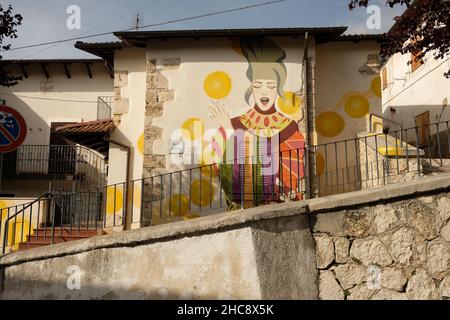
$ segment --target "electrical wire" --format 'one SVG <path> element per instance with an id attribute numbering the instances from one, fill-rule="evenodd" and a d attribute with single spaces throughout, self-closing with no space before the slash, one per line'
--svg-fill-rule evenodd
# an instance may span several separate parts
<path id="1" fill-rule="evenodd" d="M 228 13 L 264 6 L 272 4 L 279 3 L 286 1 L 287 0 L 275 0 L 257 4 L 256 4 L 235 8 L 213 12 L 208 13 L 195 16 L 164 21 L 164 22 L 149 24 L 138 28 L 141 29 L 160 26 L 197 19 L 207 17 Z M 91 35 L 82 36 L 47 42 L 35 44 L 12 48 L 8 50 L 0 50 L 1 51 L 12 51 L 37 47 L 48 45 L 57 44 L 78 40 L 81 40 L 96 37 L 108 35 L 115 33 L 112 31 L 108 32 L 99 33 Z M 126 29 L 121 32 L 131 31 L 136 29 L 136 27 Z"/>
<path id="2" fill-rule="evenodd" d="M 139 8 L 136 9 L 126 14 L 108 21 L 108 22 L 102 24 L 90 29 L 87 31 L 80 34 L 79 36 L 82 36 L 88 33 L 120 20 L 131 15 L 132 14 L 148 8 L 158 4 L 164 1 L 165 0 L 157 0 L 143 7 Z M 31 57 L 46 51 L 59 45 L 63 43 L 57 43 L 50 46 L 32 53 L 31 54 L 24 57 L 20 58 L 20 60 L 27 59 Z"/>
<path id="3" fill-rule="evenodd" d="M 92 103 L 97 103 L 98 101 L 81 100 L 65 99 L 52 98 L 36 97 L 28 96 L 24 95 L 20 95 L 5 93 L 1 93 L 0 91 L 0 95 L 3 96 L 13 96 L 21 98 L 39 100 L 53 101 L 64 102 L 84 103 L 94 104 Z"/>

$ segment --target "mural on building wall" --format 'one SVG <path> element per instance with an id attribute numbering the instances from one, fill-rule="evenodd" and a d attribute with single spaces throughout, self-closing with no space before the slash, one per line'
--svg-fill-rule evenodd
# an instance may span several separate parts
<path id="1" fill-rule="evenodd" d="M 213 101 L 209 107 L 212 116 L 220 126 L 219 136 L 213 139 L 213 149 L 216 155 L 220 157 L 221 185 L 229 201 L 249 207 L 253 205 L 275 200 L 273 196 L 277 197 L 290 195 L 294 199 L 302 196 L 296 192 L 298 179 L 304 176 L 303 165 L 297 165 L 303 162 L 304 135 L 299 130 L 298 122 L 284 113 L 300 113 L 300 95 L 284 91 L 287 72 L 284 62 L 286 55 L 285 51 L 270 39 L 242 39 L 241 44 L 241 52 L 248 62 L 248 69 L 246 75 L 250 85 L 245 94 L 245 100 L 248 104 L 248 111 L 239 116 L 230 118 L 226 105 L 220 101 Z M 206 94 L 214 99 L 220 99 L 224 95 L 216 93 L 218 87 L 210 77 L 227 77 L 221 72 L 208 75 L 204 85 Z M 278 153 L 288 150 L 300 150 L 281 160 L 281 171 L 278 164 Z M 230 86 L 226 85 L 221 92 L 225 93 L 230 90 Z M 263 170 L 270 166 L 272 170 Z M 285 195 L 280 195 L 281 188 Z"/>
<path id="2" fill-rule="evenodd" d="M 200 151 L 190 163 L 183 162 L 181 169 L 187 164 L 195 168 L 202 164 L 202 169 L 183 172 L 170 181 L 169 175 L 162 178 L 162 184 L 166 186 L 163 198 L 150 203 L 154 224 L 180 219 L 192 219 L 208 213 L 206 209 L 217 208 L 224 205 L 222 197 L 230 207 L 249 207 L 286 198 L 301 199 L 298 182 L 303 176 L 304 134 L 299 129 L 299 122 L 303 120 L 303 91 L 301 87 L 301 57 L 292 58 L 295 62 L 288 68 L 286 64 L 287 55 L 285 49 L 269 38 L 232 40 L 230 47 L 230 55 L 236 59 L 236 64 L 246 72 L 238 73 L 224 66 L 207 71 L 195 85 L 200 86 L 206 100 L 204 105 L 197 107 L 205 111 L 204 116 L 188 117 L 181 121 L 179 130 L 186 144 L 184 157 L 188 158 L 187 153 Z M 117 203 L 112 200 L 107 207 L 111 216 L 120 215 L 123 201 Z M 143 151 L 143 137 L 138 142 L 139 153 Z M 287 81 L 288 69 L 297 72 Z M 172 154 L 170 144 L 178 138 L 170 138 L 168 154 Z M 299 149 L 291 154 L 282 151 Z M 139 201 L 135 201 L 135 207 L 139 207 Z M 193 152 L 191 146 L 198 148 Z M 161 183 L 158 177 L 156 184 Z M 280 152 L 284 157 L 279 158 Z"/>
<path id="3" fill-rule="evenodd" d="M 338 137 L 344 131 L 345 127 L 355 121 L 365 121 L 365 117 L 369 114 L 371 105 L 369 100 L 373 98 L 381 98 L 381 80 L 379 76 L 372 79 L 370 86 L 367 91 L 363 92 L 351 91 L 345 92 L 337 101 L 335 106 L 318 114 L 315 121 L 317 133 L 323 137 L 330 138 Z M 344 116 L 343 116 L 337 112 L 337 111 L 343 108 L 345 112 Z"/>
<path id="4" fill-rule="evenodd" d="M 155 188 L 160 184 L 164 185 L 163 196 L 145 204 L 146 208 L 150 207 L 154 224 L 181 219 L 192 219 L 208 213 L 207 209 L 223 207 L 222 198 L 226 199 L 229 206 L 248 207 L 285 198 L 301 199 L 298 182 L 304 176 L 303 165 L 305 138 L 298 125 L 303 119 L 303 94 L 301 76 L 301 60 L 302 48 L 297 46 L 285 48 L 272 39 L 233 39 L 226 55 L 234 59 L 229 69 L 225 62 L 219 66 L 208 65 L 191 84 L 194 88 L 185 96 L 181 96 L 167 107 L 174 113 L 186 103 L 183 99 L 195 106 L 195 110 L 182 109 L 182 113 L 172 118 L 180 122 L 174 126 L 180 129 L 185 145 L 183 157 L 191 152 L 189 143 L 198 146 L 200 157 L 190 163 L 184 162 L 177 168 L 184 169 L 203 165 L 202 169 L 186 170 L 179 175 L 166 175 L 154 180 Z M 142 205 L 140 180 L 124 189 L 121 184 L 107 188 L 105 212 L 107 226 L 120 225 L 126 207 L 134 209 L 133 214 L 138 216 Z M 182 72 L 192 73 L 187 69 L 182 68 L 165 73 L 173 87 Z M 136 156 L 141 157 L 144 152 L 144 133 L 135 139 Z M 172 155 L 171 139 L 167 150 L 157 149 L 160 153 Z M 279 163 L 279 152 L 299 149 L 290 155 L 286 152 Z M 201 105 L 196 105 L 198 94 L 202 94 Z M 241 166 L 245 166 L 245 177 L 241 175 Z M 167 140 L 162 140 L 162 145 L 166 146 Z M 175 171 L 168 167 L 166 171 Z M 238 158 L 244 159 L 242 164 Z M 165 121 L 164 115 L 161 122 Z"/>
<path id="5" fill-rule="evenodd" d="M 357 134 L 370 131 L 367 125 L 367 116 L 371 113 L 381 116 L 381 106 L 380 102 L 381 94 L 381 80 L 379 76 L 375 76 L 367 79 L 367 90 L 361 91 L 350 90 L 343 93 L 336 99 L 336 103 L 332 106 L 327 108 L 321 108 L 316 117 L 315 121 L 316 131 L 318 135 L 318 143 L 319 147 L 316 148 L 316 174 L 320 175 L 318 182 L 319 193 L 328 194 L 340 193 L 342 190 L 349 191 L 354 190 L 358 188 L 359 175 L 358 166 L 365 165 L 358 162 L 356 158 L 356 149 L 354 141 L 344 141 L 347 139 L 355 138 Z M 372 119 L 372 130 L 380 133 L 384 127 L 379 118 L 376 117 Z M 370 162 L 366 165 L 373 165 Z"/>
<path id="6" fill-rule="evenodd" d="M 166 132 L 156 145 L 157 153 L 172 158 L 165 169 L 175 174 L 155 179 L 155 189 L 162 183 L 161 198 L 156 191 L 155 199 L 146 204 L 153 213 L 153 218 L 162 222 L 175 219 L 189 219 L 208 214 L 208 209 L 222 207 L 222 198 L 226 199 L 230 207 L 249 207 L 267 202 L 289 199 L 301 199 L 299 180 L 304 177 L 303 166 L 305 139 L 301 124 L 304 117 L 301 72 L 301 46 L 278 45 L 284 40 L 258 39 L 242 39 L 232 41 L 228 49 L 220 47 L 218 58 L 195 61 L 197 46 L 178 53 L 185 62 L 180 69 L 167 71 L 163 74 L 168 80 L 170 90 L 176 90 L 174 101 L 166 102 L 165 110 L 171 110 L 153 122 Z M 341 140 L 353 137 L 368 113 L 377 113 L 381 94 L 381 82 L 379 77 L 365 76 L 338 86 L 344 89 L 331 97 L 331 103 L 317 113 L 316 126 L 319 143 Z M 119 185 L 115 190 L 108 190 L 107 212 L 110 220 L 120 221 L 126 203 L 134 203 L 134 208 L 139 209 L 142 205 L 140 197 L 140 182 L 136 182 L 128 194 L 128 202 L 124 199 L 127 195 Z M 316 160 L 317 173 L 321 174 L 330 170 L 331 152 L 326 160 L 326 152 L 318 148 Z M 186 145 L 181 153 L 173 153 L 171 144 L 179 140 L 168 136 L 178 128 Z M 195 161 L 175 163 L 171 155 L 185 159 L 191 151 L 189 143 L 197 146 L 200 152 Z M 144 147 L 144 134 L 134 139 L 137 152 L 142 155 Z M 280 152 L 286 156 L 281 158 L 281 164 L 273 161 L 267 165 L 267 158 Z M 159 62 L 172 53 L 170 49 L 155 56 Z M 178 85 L 182 79 L 193 79 L 187 87 L 183 81 L 183 89 Z M 354 71 L 351 67 L 342 77 L 352 77 Z M 300 150 L 290 154 L 285 150 Z M 188 168 L 195 168 L 190 173 Z M 177 169 L 184 171 L 178 174 Z"/>

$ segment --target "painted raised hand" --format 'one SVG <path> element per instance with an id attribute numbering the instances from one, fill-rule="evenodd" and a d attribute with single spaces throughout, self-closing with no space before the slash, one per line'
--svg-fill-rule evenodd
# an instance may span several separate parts
<path id="1" fill-rule="evenodd" d="M 227 108 L 222 102 L 218 101 L 214 101 L 209 104 L 210 116 L 221 126 L 225 129 L 228 130 L 232 130 L 233 128 L 230 117 L 228 113 Z"/>

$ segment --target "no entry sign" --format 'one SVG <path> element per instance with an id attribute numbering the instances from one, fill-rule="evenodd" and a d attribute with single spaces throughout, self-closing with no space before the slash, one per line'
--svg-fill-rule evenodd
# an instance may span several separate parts
<path id="1" fill-rule="evenodd" d="M 20 146 L 24 142 L 27 132 L 26 124 L 24 119 L 20 113 L 13 109 L 4 105 L 0 105 L 0 153 L 6 153 L 14 150 Z"/>

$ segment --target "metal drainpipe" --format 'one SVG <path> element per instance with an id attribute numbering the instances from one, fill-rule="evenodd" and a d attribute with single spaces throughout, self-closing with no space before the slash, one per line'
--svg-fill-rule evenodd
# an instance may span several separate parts
<path id="1" fill-rule="evenodd" d="M 305 34 L 304 50 L 303 63 L 303 68 L 302 72 L 304 72 L 304 93 L 306 98 L 305 100 L 306 122 L 306 128 L 305 155 L 307 163 L 306 170 L 307 182 L 306 195 L 306 199 L 311 198 L 312 182 L 313 180 L 311 176 L 311 165 L 310 144 L 311 146 L 310 139 L 310 126 L 309 99 L 308 84 L 309 86 L 308 71 L 309 67 L 308 58 L 308 49 L 309 35 L 307 31 Z"/>

